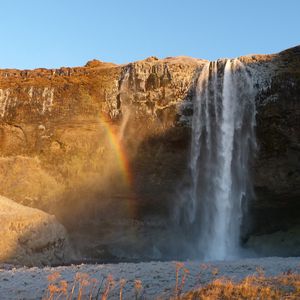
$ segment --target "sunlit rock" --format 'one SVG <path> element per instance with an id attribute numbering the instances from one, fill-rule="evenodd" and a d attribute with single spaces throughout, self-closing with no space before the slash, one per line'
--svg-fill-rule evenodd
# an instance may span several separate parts
<path id="1" fill-rule="evenodd" d="M 62 225 L 58 223 L 55 217 L 39 210 L 23 206 L 7 198 L 0 196 L 0 262 L 31 266 L 36 265 L 48 265 L 61 263 L 65 262 L 71 258 L 71 252 L 66 231 Z"/>

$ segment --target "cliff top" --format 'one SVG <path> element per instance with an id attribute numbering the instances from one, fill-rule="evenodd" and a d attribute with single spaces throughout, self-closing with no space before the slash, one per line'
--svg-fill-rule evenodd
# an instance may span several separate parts
<path id="1" fill-rule="evenodd" d="M 55 76 L 67 76 L 85 74 L 89 74 L 103 70 L 119 68 L 131 64 L 145 64 L 154 65 L 158 63 L 193 65 L 202 64 L 208 61 L 203 59 L 186 56 L 167 57 L 162 59 L 152 56 L 141 60 L 124 64 L 117 64 L 109 62 L 105 62 L 95 59 L 88 61 L 84 66 L 72 67 L 65 67 L 49 69 L 45 68 L 27 69 L 22 70 L 18 69 L 0 69 L 0 82 L 3 80 L 15 78 L 36 78 L 38 77 L 50 79 Z M 292 55 L 298 55 L 300 52 L 300 46 L 295 46 L 297 47 L 290 48 L 275 54 L 251 54 L 239 57 L 244 63 L 263 62 L 270 61 L 279 56 L 282 57 L 288 57 Z"/>

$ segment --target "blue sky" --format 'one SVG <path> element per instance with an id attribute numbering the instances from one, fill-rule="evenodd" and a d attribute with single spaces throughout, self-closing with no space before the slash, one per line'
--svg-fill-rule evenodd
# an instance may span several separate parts
<path id="1" fill-rule="evenodd" d="M 212 60 L 222 57 L 232 57 L 255 53 L 273 53 L 300 44 L 300 0 L 218 0 L 97 0 L 0 0 L 0 68 L 14 68 L 29 69 L 39 67 L 79 66 L 94 58 L 101 60 L 122 63 L 143 59 L 152 55 L 160 57 L 185 55 Z"/>

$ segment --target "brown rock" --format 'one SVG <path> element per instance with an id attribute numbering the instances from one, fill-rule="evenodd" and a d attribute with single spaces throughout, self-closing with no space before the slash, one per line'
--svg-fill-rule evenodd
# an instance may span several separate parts
<path id="1" fill-rule="evenodd" d="M 58 223 L 54 216 L 49 215 L 39 210 L 20 205 L 7 198 L 0 196 L 0 263 L 10 263 L 29 266 L 42 265 L 48 265 L 66 262 L 71 258 L 71 252 L 66 231 L 62 225 Z"/>

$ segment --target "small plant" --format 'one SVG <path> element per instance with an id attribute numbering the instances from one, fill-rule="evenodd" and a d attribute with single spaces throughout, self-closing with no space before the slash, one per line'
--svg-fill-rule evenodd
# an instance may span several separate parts
<path id="1" fill-rule="evenodd" d="M 47 276 L 48 281 L 50 282 L 54 282 L 61 276 L 59 272 L 55 272 Z"/>
<path id="2" fill-rule="evenodd" d="M 181 283 L 178 290 L 178 295 L 180 296 L 183 290 L 186 280 L 187 277 L 190 273 L 188 269 L 184 268 L 183 269 L 183 274 L 181 279 Z"/>
<path id="3" fill-rule="evenodd" d="M 264 269 L 263 268 L 259 266 L 259 267 L 256 268 L 256 271 L 258 275 L 258 277 L 263 278 L 265 274 Z"/>
<path id="4" fill-rule="evenodd" d="M 136 279 L 134 283 L 135 293 L 135 298 L 136 300 L 140 300 L 142 295 L 141 296 L 143 287 L 142 285 L 142 281 L 138 279 Z"/>
<path id="5" fill-rule="evenodd" d="M 189 274 L 189 270 L 186 268 L 185 268 L 183 263 L 181 262 L 177 262 L 176 265 L 175 286 L 175 290 L 174 295 L 177 300 L 180 296 L 183 290 L 186 280 L 186 279 Z M 182 274 L 181 279 L 179 284 L 180 274 L 182 270 Z"/>
<path id="6" fill-rule="evenodd" d="M 123 298 L 123 289 L 126 283 L 126 280 L 125 279 L 121 279 L 119 283 L 120 284 L 119 299 L 120 300 L 124 299 Z"/>
<path id="7" fill-rule="evenodd" d="M 67 295 L 68 283 L 64 280 L 59 281 L 57 280 L 61 277 L 60 273 L 56 272 L 51 274 L 47 277 L 49 283 L 48 288 L 48 294 L 45 299 L 50 300 L 54 299 L 58 299 L 63 295 Z"/>
<path id="8" fill-rule="evenodd" d="M 105 289 L 101 298 L 101 300 L 107 300 L 108 298 L 109 293 L 114 286 L 115 286 L 115 282 L 112 275 L 108 275 L 106 282 L 106 284 Z"/>
<path id="9" fill-rule="evenodd" d="M 96 278 L 93 278 L 90 280 L 91 286 L 89 294 L 90 294 L 89 296 L 89 300 L 92 300 L 93 298 L 94 291 L 95 291 L 97 286 L 99 282 Z"/>

